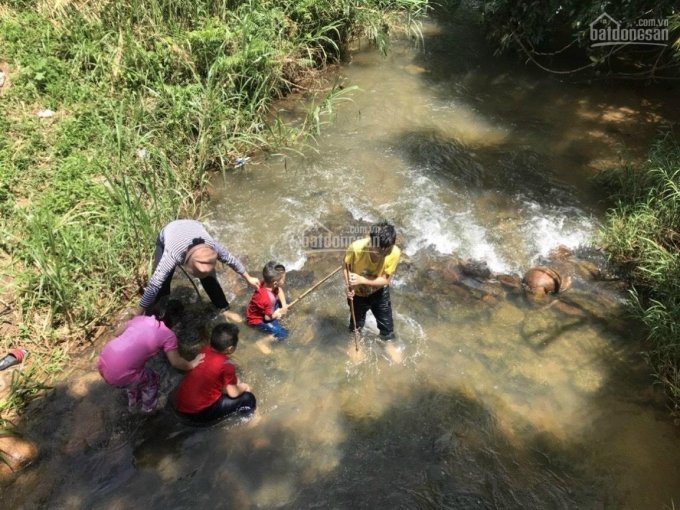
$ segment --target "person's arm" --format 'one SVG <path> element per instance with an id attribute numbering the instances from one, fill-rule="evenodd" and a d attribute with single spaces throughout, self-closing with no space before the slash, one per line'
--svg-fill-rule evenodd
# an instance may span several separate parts
<path id="1" fill-rule="evenodd" d="M 249 284 L 256 288 L 259 288 L 260 284 L 260 280 L 252 276 L 246 271 L 244 271 L 241 275 L 244 280 L 247 284 Z"/>
<path id="2" fill-rule="evenodd" d="M 383 271 L 378 277 L 366 277 L 354 273 L 350 273 L 349 278 L 351 285 L 365 285 L 373 287 L 382 287 L 390 284 L 391 278 L 396 270 L 400 257 L 400 251 L 395 245 L 392 249 L 392 253 L 385 259 L 384 264 Z"/>
<path id="3" fill-rule="evenodd" d="M 391 276 L 384 273 L 377 277 L 371 278 L 361 276 L 350 272 L 349 279 L 352 285 L 364 285 L 378 287 L 389 285 Z"/>
<path id="4" fill-rule="evenodd" d="M 201 353 L 196 356 L 191 362 L 183 358 L 179 353 L 177 349 L 171 349 L 173 350 L 166 351 L 166 355 L 171 365 L 175 368 L 183 371 L 187 371 L 191 370 L 203 362 L 205 354 Z"/>
<path id="5" fill-rule="evenodd" d="M 214 248 L 218 255 L 218 260 L 229 266 L 231 268 L 243 278 L 246 283 L 256 288 L 259 288 L 260 284 L 259 280 L 248 273 L 245 267 L 240 260 L 228 251 L 225 247 L 214 241 Z"/>
<path id="6" fill-rule="evenodd" d="M 275 311 L 272 315 L 273 319 L 278 319 L 287 313 L 287 304 L 285 296 L 283 289 L 279 287 L 278 289 L 277 298 L 281 303 L 281 307 Z"/>
<path id="7" fill-rule="evenodd" d="M 345 285 L 346 295 L 348 299 L 353 299 L 354 295 L 355 295 L 354 290 L 351 284 L 350 285 L 350 280 L 351 268 L 349 263 L 345 261 L 343 264 L 343 274 Z"/>
<path id="8" fill-rule="evenodd" d="M 246 391 L 250 391 L 249 385 L 242 383 L 235 384 L 228 384 L 222 388 L 222 392 L 232 398 L 236 398 Z"/>
<path id="9" fill-rule="evenodd" d="M 161 287 L 165 281 L 173 272 L 177 264 L 170 254 L 165 250 L 153 274 L 146 287 L 143 295 L 140 301 L 138 310 L 140 309 L 145 310 L 151 307 Z"/>

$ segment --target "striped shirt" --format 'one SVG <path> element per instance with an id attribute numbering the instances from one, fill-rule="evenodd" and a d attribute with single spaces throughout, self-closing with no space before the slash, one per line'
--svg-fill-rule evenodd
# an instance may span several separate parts
<path id="1" fill-rule="evenodd" d="M 196 244 L 196 240 L 200 240 L 216 252 L 218 260 L 229 266 L 239 274 L 243 274 L 246 270 L 242 263 L 225 248 L 211 237 L 200 222 L 193 220 L 176 220 L 166 225 L 159 233 L 159 240 L 164 248 L 162 255 L 140 301 L 140 306 L 145 309 L 152 305 L 162 285 L 178 265 L 184 264 L 188 250 Z"/>

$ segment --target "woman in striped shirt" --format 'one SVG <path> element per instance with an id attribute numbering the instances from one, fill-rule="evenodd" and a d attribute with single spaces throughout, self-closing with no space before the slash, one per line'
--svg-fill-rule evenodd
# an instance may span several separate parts
<path id="1" fill-rule="evenodd" d="M 214 305 L 229 319 L 239 322 L 243 321 L 238 314 L 228 311 L 229 304 L 217 279 L 215 268 L 217 260 L 229 266 L 249 284 L 257 288 L 259 287 L 259 280 L 249 275 L 242 263 L 225 248 L 211 237 L 199 221 L 185 219 L 172 221 L 161 230 L 156 241 L 156 247 L 154 259 L 154 270 L 140 302 L 140 312 L 147 313 L 160 298 L 169 294 L 172 277 L 177 266 L 182 265 L 193 276 L 200 279 L 203 287 Z"/>

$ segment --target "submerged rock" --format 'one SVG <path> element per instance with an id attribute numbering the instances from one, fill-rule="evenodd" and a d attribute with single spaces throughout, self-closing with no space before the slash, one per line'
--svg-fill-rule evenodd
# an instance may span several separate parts
<path id="1" fill-rule="evenodd" d="M 395 142 L 395 146 L 402 152 L 411 163 L 430 172 L 435 176 L 458 181 L 469 187 L 478 187 L 482 185 L 483 167 L 475 160 L 473 150 L 458 140 L 446 136 L 434 130 L 421 130 L 408 133 L 402 136 Z"/>
<path id="2" fill-rule="evenodd" d="M 104 415 L 104 411 L 101 407 L 99 402 L 95 402 L 85 399 L 77 403 L 71 415 L 70 425 L 61 429 L 65 442 L 62 446 L 62 452 L 68 455 L 72 455 L 81 452 L 89 447 L 93 447 L 104 440 L 107 436 L 106 423 Z"/>
<path id="3" fill-rule="evenodd" d="M 308 270 L 295 270 L 286 272 L 286 280 L 285 285 L 286 289 L 305 289 L 312 286 L 315 280 L 315 275 L 314 271 Z M 289 298 L 290 301 L 290 296 L 286 294 Z"/>
<path id="4" fill-rule="evenodd" d="M 488 266 L 486 261 L 470 260 L 462 260 L 460 263 L 460 268 L 463 274 L 474 278 L 486 280 L 492 277 L 492 272 Z"/>

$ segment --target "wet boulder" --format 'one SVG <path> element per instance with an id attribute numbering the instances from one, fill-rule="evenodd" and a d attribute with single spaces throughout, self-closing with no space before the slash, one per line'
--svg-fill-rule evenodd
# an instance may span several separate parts
<path id="1" fill-rule="evenodd" d="M 315 275 L 314 271 L 308 270 L 294 270 L 286 272 L 286 280 L 285 285 L 287 289 L 305 289 L 311 287 L 314 283 L 315 279 Z"/>
<path id="2" fill-rule="evenodd" d="M 8 433 L 0 438 L 0 479 L 3 479 L 12 474 L 22 470 L 34 462 L 38 457 L 39 451 L 37 446 L 31 441 L 18 435 Z"/>
<path id="3" fill-rule="evenodd" d="M 561 261 L 570 259 L 574 255 L 572 251 L 567 247 L 563 245 L 559 245 L 552 249 L 549 253 L 548 258 L 552 261 Z"/>
<path id="4" fill-rule="evenodd" d="M 522 282 L 520 278 L 516 275 L 504 274 L 499 274 L 494 277 L 499 283 L 503 289 L 510 293 L 515 294 L 521 294 L 523 290 L 522 287 Z"/>
<path id="5" fill-rule="evenodd" d="M 487 261 L 469 260 L 460 260 L 460 269 L 462 273 L 466 276 L 477 279 L 482 280 L 487 280 L 492 277 L 492 273 L 486 262 Z"/>

